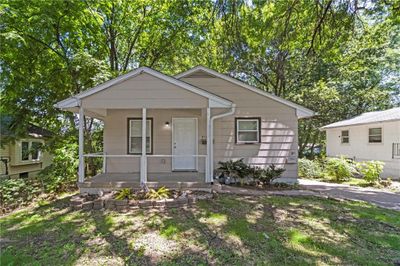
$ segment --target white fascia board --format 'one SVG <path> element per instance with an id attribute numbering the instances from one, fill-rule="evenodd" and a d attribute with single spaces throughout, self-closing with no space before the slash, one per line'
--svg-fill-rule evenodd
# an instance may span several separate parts
<path id="1" fill-rule="evenodd" d="M 254 92 L 259 94 L 296 109 L 296 115 L 300 118 L 313 117 L 316 113 L 309 109 L 297 104 L 259 89 L 227 75 L 222 74 L 210 69 L 203 66 L 198 66 L 179 74 L 175 75 L 175 78 L 180 79 L 185 77 L 195 72 L 199 71 L 203 71 L 211 75 L 225 80 Z"/>
<path id="2" fill-rule="evenodd" d="M 74 107 L 79 106 L 80 99 L 87 97 L 110 87 L 142 73 L 146 73 L 153 76 L 170 83 L 206 98 L 211 99 L 220 105 L 222 105 L 217 107 L 230 107 L 232 104 L 232 102 L 217 95 L 208 92 L 183 81 L 177 79 L 164 74 L 147 67 L 140 67 L 140 68 L 106 82 L 86 91 L 80 93 L 72 97 L 66 99 L 57 103 L 55 107 L 59 108 L 63 108 Z"/>

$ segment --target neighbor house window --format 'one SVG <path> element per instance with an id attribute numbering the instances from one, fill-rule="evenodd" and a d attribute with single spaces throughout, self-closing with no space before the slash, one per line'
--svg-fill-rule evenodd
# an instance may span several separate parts
<path id="1" fill-rule="evenodd" d="M 30 147 L 31 153 L 31 159 L 34 160 L 38 160 L 40 156 L 40 148 L 42 144 L 39 142 L 32 142 L 31 145 L 31 149 Z"/>
<path id="2" fill-rule="evenodd" d="M 140 118 L 131 118 L 127 120 L 129 125 L 128 131 L 129 135 L 128 144 L 128 153 L 133 154 L 141 154 L 142 152 L 142 119 Z M 146 153 L 151 155 L 152 151 L 152 140 L 153 120 L 150 118 L 147 119 L 146 134 Z"/>
<path id="3" fill-rule="evenodd" d="M 22 161 L 26 161 L 29 160 L 29 142 L 24 141 L 22 142 L 21 143 L 21 159 Z"/>
<path id="4" fill-rule="evenodd" d="M 42 143 L 37 141 L 22 141 L 21 144 L 21 161 L 28 161 L 33 160 L 37 161 L 39 160 L 41 155 L 41 151 L 40 149 L 42 145 Z"/>
<path id="5" fill-rule="evenodd" d="M 369 128 L 369 143 L 382 143 L 382 128 Z"/>
<path id="6" fill-rule="evenodd" d="M 236 143 L 259 143 L 260 141 L 260 118 L 236 118 L 235 124 L 236 130 Z"/>
<path id="7" fill-rule="evenodd" d="M 349 130 L 344 130 L 342 131 L 341 132 L 341 143 L 349 143 Z"/>

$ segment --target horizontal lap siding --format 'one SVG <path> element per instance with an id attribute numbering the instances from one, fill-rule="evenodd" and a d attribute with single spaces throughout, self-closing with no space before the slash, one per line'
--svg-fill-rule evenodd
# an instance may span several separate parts
<path id="1" fill-rule="evenodd" d="M 112 87 L 92 95 L 83 100 L 83 104 L 84 108 L 124 108 L 141 107 L 145 106 L 149 108 L 174 108 L 179 107 L 184 108 L 195 108 L 207 106 L 208 100 L 204 97 L 203 97 L 172 84 L 147 74 L 141 74 L 137 76 L 115 85 Z"/>
<path id="2" fill-rule="evenodd" d="M 170 109 L 166 110 L 158 109 L 147 109 L 147 118 L 153 118 L 153 154 L 158 155 L 171 155 L 172 149 L 172 117 L 196 117 L 198 120 L 198 136 L 199 140 L 206 135 L 206 131 L 205 112 L 199 109 Z M 115 154 L 113 155 L 127 154 L 128 130 L 127 128 L 128 124 L 127 118 L 135 117 L 141 118 L 141 110 L 137 109 L 126 109 L 118 110 L 108 109 L 106 117 L 104 121 L 104 149 L 107 154 Z M 110 172 L 122 172 L 124 173 L 139 172 L 140 162 L 140 158 L 109 158 L 107 161 L 107 170 Z M 148 157 L 148 172 L 171 172 L 171 158 L 154 158 Z M 198 143 L 198 154 L 206 154 L 206 145 Z M 200 158 L 198 168 L 200 172 L 204 172 L 204 159 Z M 165 122 L 170 122 L 170 128 L 165 127 Z"/>
<path id="3" fill-rule="evenodd" d="M 273 164 L 286 169 L 283 177 L 297 177 L 297 163 L 286 163 L 288 156 L 297 158 L 298 136 L 298 123 L 294 108 L 289 107 L 219 78 L 208 78 L 201 77 L 197 78 L 185 78 L 181 80 L 228 99 L 236 104 L 236 111 L 234 115 L 216 120 L 214 126 L 214 164 L 216 168 L 219 161 L 234 160 L 242 158 L 248 163 L 255 166 L 264 167 Z M 235 117 L 261 117 L 261 143 L 255 144 L 235 144 Z M 222 113 L 218 110 L 212 113 Z"/>

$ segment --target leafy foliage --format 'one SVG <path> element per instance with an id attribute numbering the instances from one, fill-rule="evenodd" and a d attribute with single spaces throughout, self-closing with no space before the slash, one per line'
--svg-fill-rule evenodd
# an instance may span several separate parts
<path id="1" fill-rule="evenodd" d="M 167 188 L 163 186 L 163 187 L 158 188 L 157 190 L 153 189 L 150 189 L 146 194 L 146 198 L 150 199 L 159 200 L 163 199 L 167 199 L 170 197 L 171 193 L 171 191 Z"/>
<path id="2" fill-rule="evenodd" d="M 356 171 L 355 165 L 349 160 L 344 157 L 339 157 L 341 158 L 328 158 L 326 161 L 326 165 L 325 167 L 326 173 L 336 181 L 339 182 L 347 180 L 352 177 L 353 177 L 353 175 Z"/>
<path id="3" fill-rule="evenodd" d="M 120 200 L 131 199 L 135 198 L 135 194 L 133 193 L 132 189 L 128 188 L 124 188 L 120 190 L 119 190 L 115 197 L 115 199 Z"/>
<path id="4" fill-rule="evenodd" d="M 243 179 L 249 175 L 249 167 L 245 162 L 244 164 L 244 159 L 240 159 L 235 161 L 234 160 L 230 160 L 223 162 L 218 162 L 219 166 L 218 169 L 224 176 L 228 176 L 234 178 L 239 178 L 243 183 Z"/>
<path id="5" fill-rule="evenodd" d="M 37 181 L 32 179 L 12 178 L 0 180 L 0 198 L 1 208 L 9 207 L 13 205 L 16 206 L 23 203 L 31 201 L 32 199 L 42 191 L 40 185 Z"/>
<path id="6" fill-rule="evenodd" d="M 300 158 L 298 161 L 298 173 L 300 177 L 311 178 L 320 178 L 323 174 L 322 169 L 319 162 L 316 160 L 311 160 L 303 158 Z"/>
<path id="7" fill-rule="evenodd" d="M 372 183 L 379 182 L 380 180 L 380 175 L 383 171 L 383 170 L 385 163 L 380 161 L 365 161 L 367 162 L 362 162 L 357 164 L 357 167 L 363 176 L 366 181 Z"/>
<path id="8" fill-rule="evenodd" d="M 261 172 L 259 178 L 259 180 L 264 184 L 269 185 L 273 182 L 272 181 L 280 177 L 285 170 L 284 168 L 277 168 L 273 163 L 266 168 L 260 170 Z"/>
<path id="9" fill-rule="evenodd" d="M 63 145 L 53 151 L 54 155 L 53 157 L 52 164 L 39 173 L 38 177 L 42 182 L 46 192 L 58 192 L 67 191 L 76 187 L 77 175 L 79 161 L 78 160 L 78 147 L 77 143 Z"/>

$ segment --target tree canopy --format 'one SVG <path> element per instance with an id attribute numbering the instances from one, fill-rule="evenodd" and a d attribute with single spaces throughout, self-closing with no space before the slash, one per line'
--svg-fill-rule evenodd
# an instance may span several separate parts
<path id="1" fill-rule="evenodd" d="M 322 125 L 369 111 L 383 109 L 399 104 L 400 80 L 400 1 L 389 1 L 325 0 L 307 1 L 217 0 L 180 0 L 170 1 L 156 0 L 102 1 L 94 0 L 46 1 L 4 0 L 0 6 L 0 56 L 1 112 L 14 115 L 17 121 L 16 126 L 22 134 L 29 121 L 57 132 L 62 132 L 63 140 L 66 135 L 76 139 L 76 128 L 73 115 L 64 113 L 54 108 L 56 102 L 140 66 L 148 66 L 170 74 L 177 73 L 199 64 L 227 73 L 259 88 L 303 105 L 318 112 L 316 117 L 301 121 L 299 132 L 300 154 L 304 152 L 307 146 L 323 144 L 323 134 L 317 129 Z M 86 134 L 91 135 L 98 127 L 88 120 Z"/>

